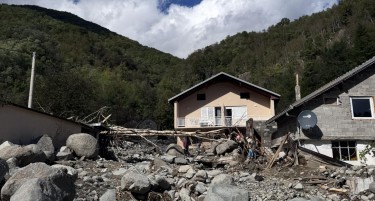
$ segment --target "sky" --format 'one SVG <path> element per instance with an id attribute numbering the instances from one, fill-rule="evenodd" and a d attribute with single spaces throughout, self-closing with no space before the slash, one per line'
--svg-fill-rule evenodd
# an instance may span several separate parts
<path id="1" fill-rule="evenodd" d="M 155 48 L 161 51 L 171 54 L 180 58 L 185 58 L 196 50 L 200 49 L 212 44 L 219 42 L 227 37 L 243 31 L 260 31 L 265 30 L 270 26 L 277 23 L 283 18 L 296 19 L 302 16 L 322 11 L 333 6 L 339 0 L 57 0 L 0 0 L 0 3 L 13 4 L 22 4 L 37 5 L 43 7 L 72 13 L 88 21 L 91 21 L 119 34 L 137 41 L 143 45 Z"/>

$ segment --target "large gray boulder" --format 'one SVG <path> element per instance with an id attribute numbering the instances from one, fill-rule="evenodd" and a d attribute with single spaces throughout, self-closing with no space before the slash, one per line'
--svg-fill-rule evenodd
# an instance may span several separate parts
<path id="1" fill-rule="evenodd" d="M 138 172 L 135 168 L 131 168 L 124 174 L 121 180 L 121 189 L 124 190 L 131 191 L 129 192 L 140 194 L 144 194 L 148 192 L 151 188 L 151 184 L 147 176 Z"/>
<path id="2" fill-rule="evenodd" d="M 375 182 L 371 182 L 373 183 L 370 183 L 369 188 L 370 192 L 375 193 Z"/>
<path id="3" fill-rule="evenodd" d="M 99 149 L 99 145 L 97 139 L 91 135 L 84 133 L 79 133 L 77 134 L 73 134 L 68 137 L 66 144 L 67 147 L 74 151 L 75 154 L 80 157 L 84 156 L 88 158 L 96 158 L 98 155 Z"/>
<path id="4" fill-rule="evenodd" d="M 30 200 L 60 200 L 69 201 L 74 199 L 75 193 L 75 189 L 74 182 L 73 178 L 61 169 L 57 168 L 53 168 L 44 163 L 33 163 L 20 169 L 13 174 L 6 182 L 1 190 L 1 201 L 18 200 L 25 200 L 27 196 L 31 196 Z"/>
<path id="5" fill-rule="evenodd" d="M 55 158 L 55 147 L 54 147 L 52 138 L 46 134 L 42 136 L 41 136 L 36 144 L 38 148 L 44 152 L 47 158 L 47 161 L 50 163 L 54 162 Z"/>
<path id="6" fill-rule="evenodd" d="M 44 152 L 38 148 L 36 144 L 29 144 L 31 145 L 23 146 L 17 145 L 7 146 L 1 149 L 0 152 L 0 158 L 7 160 L 11 158 L 16 158 L 20 167 L 26 166 L 27 165 L 31 163 L 40 162 L 46 162 L 47 158 Z"/>
<path id="7" fill-rule="evenodd" d="M 221 155 L 228 152 L 232 151 L 234 148 L 238 147 L 238 145 L 235 141 L 229 140 L 227 141 L 222 143 L 216 146 L 216 153 L 217 155 Z"/>
<path id="8" fill-rule="evenodd" d="M 169 156 L 170 155 L 178 157 L 183 157 L 185 156 L 184 153 L 183 149 L 178 145 L 176 144 L 169 144 L 167 148 L 166 147 L 166 152 Z"/>
<path id="9" fill-rule="evenodd" d="M 207 192 L 207 194 L 204 200 L 205 201 L 248 201 L 249 199 L 249 192 L 232 185 L 220 184 L 216 185 L 214 185 L 209 188 Z"/>
<path id="10" fill-rule="evenodd" d="M 44 135 L 42 135 L 39 139 L 36 145 L 37 145 L 38 148 L 43 151 L 46 151 L 54 153 L 55 152 L 55 148 L 54 147 L 52 138 L 46 134 Z"/>

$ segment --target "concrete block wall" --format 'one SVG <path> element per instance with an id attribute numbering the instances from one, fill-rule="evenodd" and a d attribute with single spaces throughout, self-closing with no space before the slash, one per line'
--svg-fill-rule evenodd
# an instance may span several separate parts
<path id="1" fill-rule="evenodd" d="M 309 131 L 301 131 L 297 129 L 297 119 L 285 116 L 285 115 L 277 120 L 278 130 L 272 137 L 274 140 L 284 135 L 289 132 L 294 133 L 295 137 L 299 139 L 344 140 L 358 139 L 365 140 L 375 140 L 375 119 L 352 119 L 350 99 L 351 96 L 370 96 L 375 97 L 375 66 L 372 66 L 338 85 L 318 96 L 292 111 L 297 116 L 300 111 L 307 110 L 313 111 L 317 116 L 318 121 L 316 128 Z M 338 104 L 325 104 L 325 97 L 333 98 L 338 97 Z"/>

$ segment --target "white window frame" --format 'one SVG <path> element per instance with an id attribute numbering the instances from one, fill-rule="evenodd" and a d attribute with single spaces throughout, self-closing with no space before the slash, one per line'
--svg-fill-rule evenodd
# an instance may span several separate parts
<path id="1" fill-rule="evenodd" d="M 337 149 L 339 153 L 340 160 L 343 161 L 358 161 L 358 155 L 357 142 L 352 140 L 347 140 L 349 141 L 331 141 L 332 155 L 332 157 L 334 157 L 333 153 L 333 149 Z M 342 150 L 344 150 L 345 148 L 347 152 L 350 153 L 349 149 L 355 149 L 356 156 L 354 157 L 356 158 L 355 160 L 351 160 L 350 154 L 349 156 L 349 160 L 345 160 L 343 159 L 343 155 Z M 336 147 L 333 146 L 333 142 L 337 142 L 339 145 Z M 349 142 L 353 142 L 355 143 L 354 147 L 350 146 L 349 143 Z M 342 146 L 341 144 L 345 142 L 346 144 L 347 142 L 347 146 Z"/>
<path id="2" fill-rule="evenodd" d="M 374 119 L 375 115 L 374 117 L 374 108 L 373 97 L 371 96 L 352 96 L 354 97 L 350 97 L 350 103 L 351 109 L 352 119 Z M 353 105 L 352 100 L 355 99 L 368 99 L 370 103 L 371 113 L 371 117 L 356 117 L 354 116 Z"/>

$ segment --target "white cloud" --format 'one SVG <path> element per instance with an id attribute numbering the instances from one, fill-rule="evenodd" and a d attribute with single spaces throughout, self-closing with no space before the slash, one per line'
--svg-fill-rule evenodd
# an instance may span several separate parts
<path id="1" fill-rule="evenodd" d="M 140 43 L 183 58 L 187 57 L 191 53 L 196 50 L 224 39 L 228 35 L 233 35 L 239 32 L 246 31 L 261 31 L 269 26 L 278 22 L 283 18 L 295 19 L 303 15 L 308 15 L 312 13 L 321 11 L 335 4 L 337 0 L 262 0 L 204 0 L 198 5 L 192 8 L 175 5 L 171 6 L 168 13 L 163 13 L 157 9 L 158 0 L 81 0 L 76 4 L 71 0 L 0 0 L 1 3 L 20 4 L 31 4 L 63 11 L 67 11 L 75 14 L 87 20 L 98 24 L 120 34 L 140 42 Z"/>

